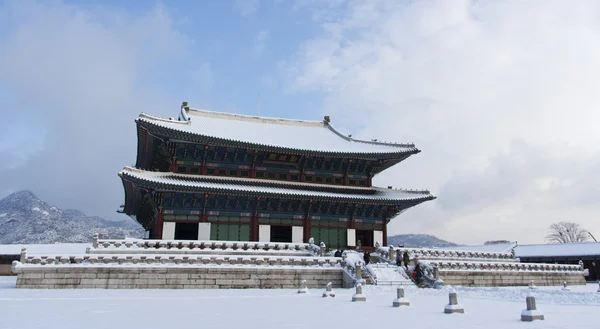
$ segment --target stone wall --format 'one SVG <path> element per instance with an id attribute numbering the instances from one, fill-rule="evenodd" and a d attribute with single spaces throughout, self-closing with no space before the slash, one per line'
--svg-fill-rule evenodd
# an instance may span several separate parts
<path id="1" fill-rule="evenodd" d="M 527 286 L 533 279 L 536 286 L 560 286 L 566 281 L 568 285 L 582 285 L 586 283 L 582 273 L 556 272 L 537 272 L 533 271 L 529 272 L 505 271 L 507 272 L 493 271 L 488 272 L 480 271 L 439 271 L 439 277 L 448 285 L 487 287 L 520 286 Z"/>
<path id="2" fill-rule="evenodd" d="M 14 275 L 11 271 L 11 265 L 9 264 L 0 264 L 0 276 L 5 276 Z"/>
<path id="3" fill-rule="evenodd" d="M 22 267 L 17 268 L 17 288 L 97 288 L 120 289 L 210 289 L 233 288 L 298 288 L 302 280 L 306 280 L 309 288 L 325 287 L 328 282 L 332 282 L 333 287 L 342 288 L 342 278 L 343 272 L 341 268 L 280 268 L 206 267 L 138 267 L 132 266 L 106 267 L 73 266 L 59 267 L 44 266 L 34 267 Z"/>

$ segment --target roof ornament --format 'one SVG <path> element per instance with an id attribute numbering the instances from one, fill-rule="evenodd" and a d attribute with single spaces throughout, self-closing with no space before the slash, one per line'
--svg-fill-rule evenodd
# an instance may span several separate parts
<path id="1" fill-rule="evenodd" d="M 330 122 L 330 116 L 324 116 L 324 122 L 327 124 L 331 123 Z"/>
<path id="2" fill-rule="evenodd" d="M 188 102 L 187 101 L 183 101 L 181 107 L 180 119 L 182 119 L 185 121 L 190 121 L 190 119 L 187 113 L 189 110 Z"/>

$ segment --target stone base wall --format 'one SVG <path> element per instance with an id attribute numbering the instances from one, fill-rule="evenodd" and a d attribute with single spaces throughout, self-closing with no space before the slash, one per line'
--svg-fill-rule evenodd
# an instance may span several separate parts
<path id="1" fill-rule="evenodd" d="M 9 276 L 14 275 L 11 271 L 11 264 L 0 264 L 0 276 Z"/>
<path id="2" fill-rule="evenodd" d="M 196 289 L 251 288 L 299 288 L 302 280 L 306 280 L 308 288 L 323 288 L 330 281 L 335 289 L 342 287 L 342 277 L 343 273 L 342 269 L 304 268 L 283 268 L 279 269 L 263 268 L 229 268 L 225 267 L 207 268 L 185 268 L 113 267 L 58 267 L 41 266 L 37 267 L 19 267 L 16 287 L 40 289 L 47 288 L 67 288 L 142 289 Z"/>
<path id="3" fill-rule="evenodd" d="M 560 286 L 566 281 L 568 285 L 582 285 L 586 284 L 584 274 L 552 272 L 486 272 L 464 271 L 440 271 L 439 276 L 446 284 L 451 285 L 478 287 L 493 287 L 516 286 L 528 286 L 533 279 L 535 286 Z"/>

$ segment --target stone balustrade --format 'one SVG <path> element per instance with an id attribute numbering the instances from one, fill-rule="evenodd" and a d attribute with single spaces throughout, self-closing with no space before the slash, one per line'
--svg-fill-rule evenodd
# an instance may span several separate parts
<path id="1" fill-rule="evenodd" d="M 255 255 L 246 256 L 232 255 L 145 255 L 133 254 L 129 255 L 125 254 L 116 255 L 108 254 L 87 254 L 76 256 L 64 256 L 60 255 L 54 256 L 26 256 L 23 262 L 19 262 L 26 266 L 34 265 L 41 266 L 48 265 L 69 266 L 78 265 L 82 266 L 89 265 L 105 265 L 109 266 L 130 264 L 141 265 L 159 266 L 164 265 L 250 265 L 273 266 L 334 267 L 341 267 L 341 259 L 334 257 L 322 257 L 302 256 L 298 257 L 288 256 L 277 256 Z"/>
<path id="2" fill-rule="evenodd" d="M 417 256 L 421 260 L 430 260 L 439 259 L 459 261 L 462 260 L 473 260 L 491 262 L 518 262 L 518 259 L 515 259 L 513 253 L 489 252 L 470 251 L 458 250 L 447 250 L 423 248 L 393 248 L 394 252 L 400 251 L 403 252 L 408 252 L 413 255 L 413 257 Z M 380 247 L 377 251 L 385 257 L 389 259 L 389 247 Z"/>
<path id="3" fill-rule="evenodd" d="M 308 243 L 292 243 L 233 241 L 192 241 L 170 240 L 135 240 L 131 239 L 119 240 L 98 240 L 95 236 L 92 248 L 88 248 L 88 253 L 105 253 L 110 250 L 116 250 L 121 251 L 142 250 L 147 253 L 150 250 L 167 250 L 171 253 L 178 250 L 182 251 L 201 250 L 210 250 L 261 251 L 298 251 L 311 252 L 313 248 Z"/>
<path id="4" fill-rule="evenodd" d="M 440 272 L 447 271 L 518 271 L 541 272 L 570 272 L 575 274 L 582 275 L 583 271 L 580 265 L 551 264 L 535 263 L 529 263 L 507 262 L 506 263 L 498 262 L 458 261 L 448 260 L 429 260 L 426 262 L 432 266 L 437 266 Z"/>

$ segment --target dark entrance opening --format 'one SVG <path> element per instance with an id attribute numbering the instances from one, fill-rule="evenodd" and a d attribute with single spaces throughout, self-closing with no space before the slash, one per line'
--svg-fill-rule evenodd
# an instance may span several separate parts
<path id="1" fill-rule="evenodd" d="M 197 240 L 198 238 L 198 234 L 199 224 L 197 223 L 176 223 L 175 226 L 175 237 L 174 235 L 175 240 Z"/>
<path id="2" fill-rule="evenodd" d="M 292 226 L 273 226 L 273 224 L 270 228 L 270 241 L 273 242 L 292 242 Z"/>
<path id="3" fill-rule="evenodd" d="M 361 246 L 366 247 L 373 247 L 373 231 L 367 230 L 356 230 L 356 240 L 358 245 L 358 241 L 360 241 Z"/>

